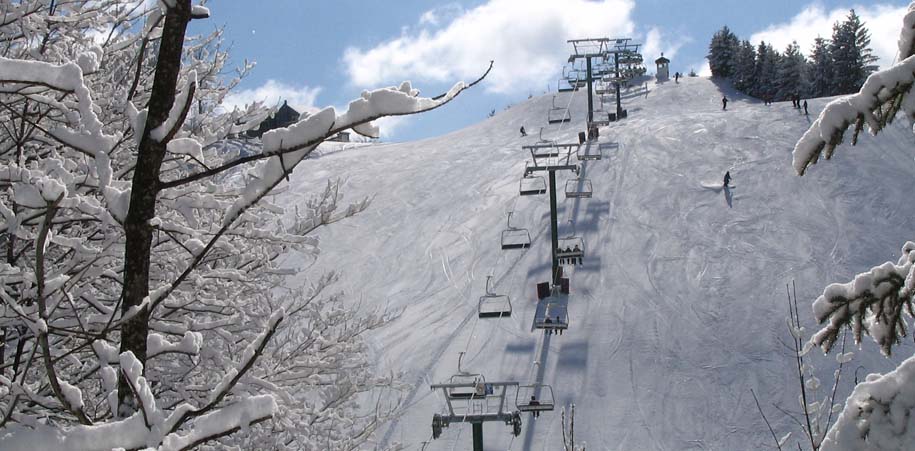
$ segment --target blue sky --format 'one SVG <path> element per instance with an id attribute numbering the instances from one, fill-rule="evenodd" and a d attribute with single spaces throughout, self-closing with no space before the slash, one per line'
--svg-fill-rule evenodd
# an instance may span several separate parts
<path id="1" fill-rule="evenodd" d="M 891 63 L 907 0 L 865 2 L 773 0 L 765 1 L 711 0 L 568 0 L 388 1 L 216 0 L 208 3 L 212 18 L 194 23 L 193 29 L 201 31 L 224 25 L 233 61 L 254 60 L 258 65 L 229 101 L 237 103 L 284 98 L 300 110 L 331 105 L 341 107 L 365 89 L 388 86 L 408 79 L 426 95 L 439 94 L 459 80 L 472 80 L 486 68 L 490 59 L 496 60 L 493 72 L 485 82 L 438 111 L 381 123 L 384 140 L 402 141 L 440 135 L 483 120 L 492 109 L 499 111 L 534 94 L 555 90 L 556 78 L 569 52 L 565 39 L 585 37 L 629 37 L 642 44 L 647 61 L 656 59 L 662 51 L 672 60 L 671 71 L 707 70 L 703 62 L 712 34 L 726 24 L 741 38 L 769 42 L 782 49 L 795 38 L 806 51 L 816 35 L 830 36 L 832 24 L 853 8 L 863 17 L 873 36 L 872 46 L 884 65 Z"/>

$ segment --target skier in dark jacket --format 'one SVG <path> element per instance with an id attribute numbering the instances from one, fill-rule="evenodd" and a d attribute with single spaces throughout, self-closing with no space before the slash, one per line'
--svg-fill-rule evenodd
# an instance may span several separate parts
<path id="1" fill-rule="evenodd" d="M 803 103 L 803 107 L 805 116 L 809 114 L 808 111 L 808 104 L 806 100 L 804 100 Z"/>
<path id="2" fill-rule="evenodd" d="M 729 173 L 729 171 L 728 170 L 724 176 L 724 179 L 723 186 L 728 186 L 731 179 L 731 177 Z"/>
<path id="3" fill-rule="evenodd" d="M 523 125 L 522 125 L 520 129 L 520 133 L 522 137 L 528 136 L 525 129 Z"/>
<path id="4" fill-rule="evenodd" d="M 722 99 L 723 110 L 726 110 L 727 106 L 728 100 L 726 96 L 723 96 Z"/>

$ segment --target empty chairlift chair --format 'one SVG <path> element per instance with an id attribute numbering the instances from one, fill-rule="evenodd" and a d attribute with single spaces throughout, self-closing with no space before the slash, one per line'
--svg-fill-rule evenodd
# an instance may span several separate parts
<path id="1" fill-rule="evenodd" d="M 552 99 L 552 106 L 548 113 L 548 122 L 550 124 L 567 122 L 571 120 L 571 116 L 568 108 L 557 107 L 555 103 L 556 97 L 555 94 Z"/>
<path id="2" fill-rule="evenodd" d="M 479 318 L 506 317 L 511 316 L 512 309 L 509 296 L 496 294 L 492 291 L 491 282 L 492 276 L 487 276 L 486 287 L 486 294 L 480 297 L 478 309 Z"/>
<path id="3" fill-rule="evenodd" d="M 520 185 L 519 194 L 522 196 L 545 194 L 547 189 L 545 179 L 541 176 L 537 176 L 529 173 L 526 167 L 524 174 L 520 181 Z"/>
<path id="4" fill-rule="evenodd" d="M 553 411 L 555 404 L 553 392 L 551 386 L 542 384 L 536 384 L 524 385 L 519 386 L 516 396 L 515 404 L 517 409 L 522 412 L 532 412 Z"/>
<path id="5" fill-rule="evenodd" d="M 507 228 L 501 233 L 501 247 L 503 250 L 516 249 L 525 249 L 530 247 L 531 243 L 531 239 L 529 231 L 525 228 L 518 228 L 511 225 L 511 219 L 513 212 L 508 212 Z"/>
<path id="6" fill-rule="evenodd" d="M 565 192 L 566 198 L 591 198 L 593 191 L 591 181 L 586 178 L 573 178 L 566 181 Z"/>

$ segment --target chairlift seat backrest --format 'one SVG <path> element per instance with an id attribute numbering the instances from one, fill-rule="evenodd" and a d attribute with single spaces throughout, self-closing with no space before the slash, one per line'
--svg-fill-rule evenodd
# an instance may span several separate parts
<path id="1" fill-rule="evenodd" d="M 519 411 L 526 412 L 554 411 L 555 403 L 553 392 L 551 386 L 542 384 L 532 384 L 519 386 L 516 396 L 516 407 Z"/>
<path id="2" fill-rule="evenodd" d="M 592 197 L 592 185 L 589 179 L 574 178 L 566 181 L 565 194 L 567 198 L 588 198 Z"/>
<path id="3" fill-rule="evenodd" d="M 546 183 L 542 176 L 524 175 L 520 182 L 520 190 L 519 192 L 521 196 L 532 195 L 538 195 L 545 194 L 547 190 Z"/>

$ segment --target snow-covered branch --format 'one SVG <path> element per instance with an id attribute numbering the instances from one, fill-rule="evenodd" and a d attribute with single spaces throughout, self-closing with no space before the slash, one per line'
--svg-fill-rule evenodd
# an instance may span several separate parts
<path id="1" fill-rule="evenodd" d="M 796 144 L 793 154 L 793 164 L 795 171 L 802 176 L 811 164 L 815 164 L 821 155 L 827 159 L 831 157 L 836 147 L 842 143 L 844 135 L 849 126 L 855 126 L 852 144 L 856 142 L 858 134 L 866 124 L 872 134 L 876 134 L 892 121 L 899 110 L 903 111 L 909 119 L 915 120 L 915 96 L 910 95 L 915 78 L 915 6 L 913 2 L 906 14 L 899 42 L 899 62 L 889 68 L 871 74 L 858 93 L 833 100 L 823 110 L 808 130 Z"/>

